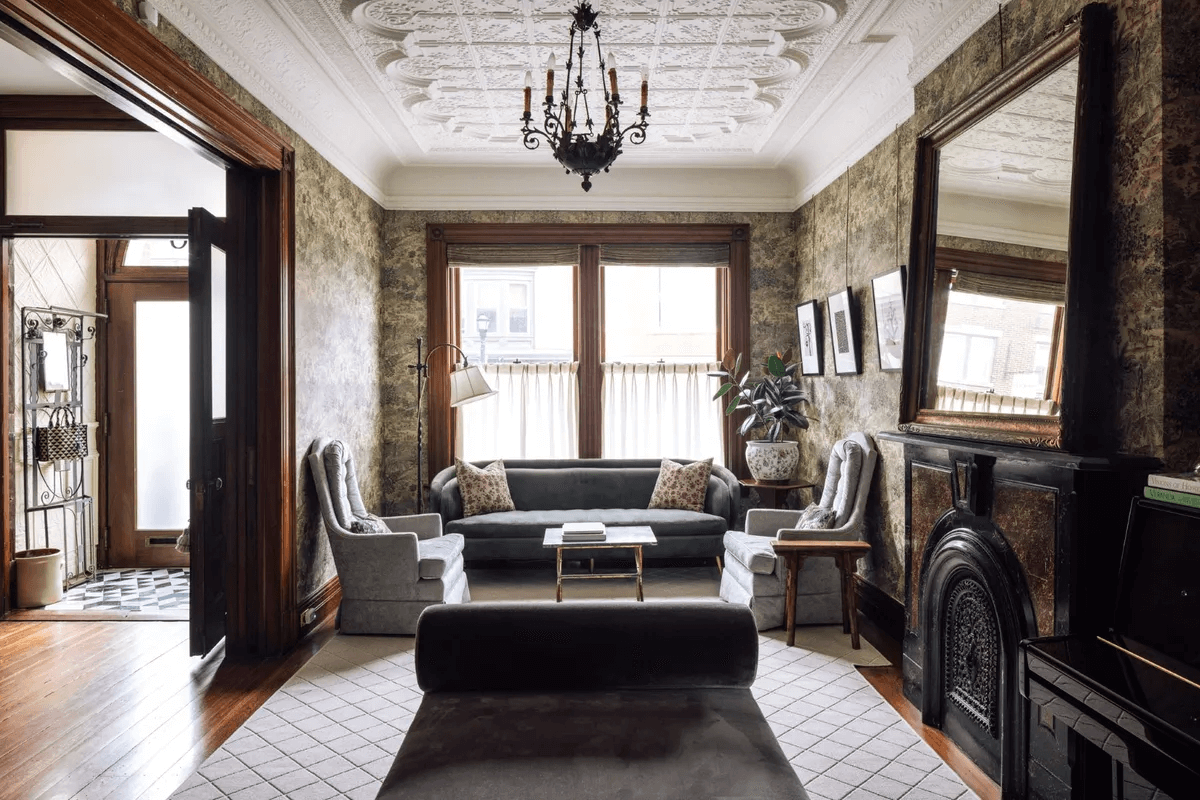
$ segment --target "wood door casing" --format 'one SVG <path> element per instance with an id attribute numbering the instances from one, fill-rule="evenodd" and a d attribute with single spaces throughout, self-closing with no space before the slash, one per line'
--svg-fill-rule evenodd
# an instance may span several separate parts
<path id="1" fill-rule="evenodd" d="M 188 566 L 188 555 L 177 551 L 172 544 L 147 545 L 147 537 L 176 538 L 182 530 L 139 530 L 137 526 L 137 494 L 136 311 L 138 301 L 188 301 L 188 283 L 181 281 L 160 282 L 110 283 L 108 287 L 109 312 L 107 352 L 107 517 L 106 526 L 107 562 L 109 566 L 121 568 L 142 567 Z M 187 358 L 186 345 L 180 357 Z"/>

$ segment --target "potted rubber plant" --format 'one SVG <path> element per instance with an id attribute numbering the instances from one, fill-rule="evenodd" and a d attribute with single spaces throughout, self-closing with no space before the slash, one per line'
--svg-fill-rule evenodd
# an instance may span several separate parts
<path id="1" fill-rule="evenodd" d="M 811 400 L 797 383 L 795 376 L 800 364 L 792 361 L 792 352 L 790 348 L 787 352 L 770 354 L 762 366 L 762 376 L 752 380 L 749 367 L 742 373 L 742 355 L 728 351 L 721 363 L 722 369 L 708 374 L 723 381 L 713 399 L 726 402 L 725 415 L 731 415 L 741 410 L 747 414 L 737 431 L 744 439 L 756 431 L 765 429 L 765 438 L 746 439 L 746 463 L 756 481 L 766 483 L 785 483 L 789 481 L 799 460 L 798 442 L 783 438 L 790 431 L 808 429 L 810 419 L 800 408 Z"/>

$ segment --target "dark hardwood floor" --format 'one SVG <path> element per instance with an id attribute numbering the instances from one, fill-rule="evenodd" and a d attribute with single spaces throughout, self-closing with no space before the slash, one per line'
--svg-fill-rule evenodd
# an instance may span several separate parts
<path id="1" fill-rule="evenodd" d="M 330 623 L 317 630 L 285 658 L 243 663 L 225 663 L 220 648 L 204 660 L 189 657 L 187 622 L 4 621 L 0 623 L 0 799 L 9 800 L 157 800 L 168 796 L 334 634 Z"/>

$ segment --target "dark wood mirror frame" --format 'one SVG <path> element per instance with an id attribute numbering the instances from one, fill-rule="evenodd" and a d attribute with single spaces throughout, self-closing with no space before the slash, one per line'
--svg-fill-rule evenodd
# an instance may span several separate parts
<path id="1" fill-rule="evenodd" d="M 1107 229 L 1109 176 L 1107 158 L 1111 136 L 1111 14 L 1104 4 L 1091 4 L 1042 46 L 997 76 L 920 134 L 917 141 L 908 293 L 904 362 L 899 428 L 903 431 L 1081 452 L 1095 452 L 1110 449 L 1111 426 L 1096 423 L 1108 418 L 1106 382 L 1111 384 L 1111 356 L 1101 351 L 1105 337 L 1096 336 L 1098 326 L 1111 319 L 1112 290 L 1107 259 Z M 1077 55 L 1079 63 L 1068 241 L 1067 298 L 1062 362 L 1061 413 L 1058 417 L 947 411 L 924 407 L 922 387 L 935 366 L 931 357 L 932 303 L 935 266 L 939 155 L 941 148 L 965 130 Z"/>

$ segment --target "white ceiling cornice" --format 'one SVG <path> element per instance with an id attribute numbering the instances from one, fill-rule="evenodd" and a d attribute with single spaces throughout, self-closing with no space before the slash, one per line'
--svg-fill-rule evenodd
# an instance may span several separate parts
<path id="1" fill-rule="evenodd" d="M 792 210 L 841 174 L 912 113 L 912 87 L 997 11 L 994 0 L 661 0 L 597 0 L 601 17 L 626 69 L 632 70 L 644 53 L 652 59 L 650 124 L 656 138 L 641 147 L 628 146 L 610 174 L 600 174 L 590 195 L 581 193 L 578 177 L 562 175 L 545 147 L 531 155 L 520 145 L 516 113 L 508 131 L 507 108 L 519 111 L 520 74 L 549 48 L 564 49 L 571 0 L 489 0 L 471 8 L 441 0 L 153 0 L 157 7 L 179 30 L 365 192 L 386 208 L 644 208 L 648 210 Z M 622 198 L 612 191 L 598 192 L 603 183 L 632 185 L 615 177 L 628 170 L 658 174 L 655 189 Z M 747 180 L 703 179 L 704 169 L 744 171 Z M 527 179 L 547 162 L 555 180 Z M 506 192 L 471 192 L 471 186 L 506 187 Z M 445 187 L 431 177 L 431 170 L 443 170 Z M 779 172 L 764 192 L 763 176 Z"/>

